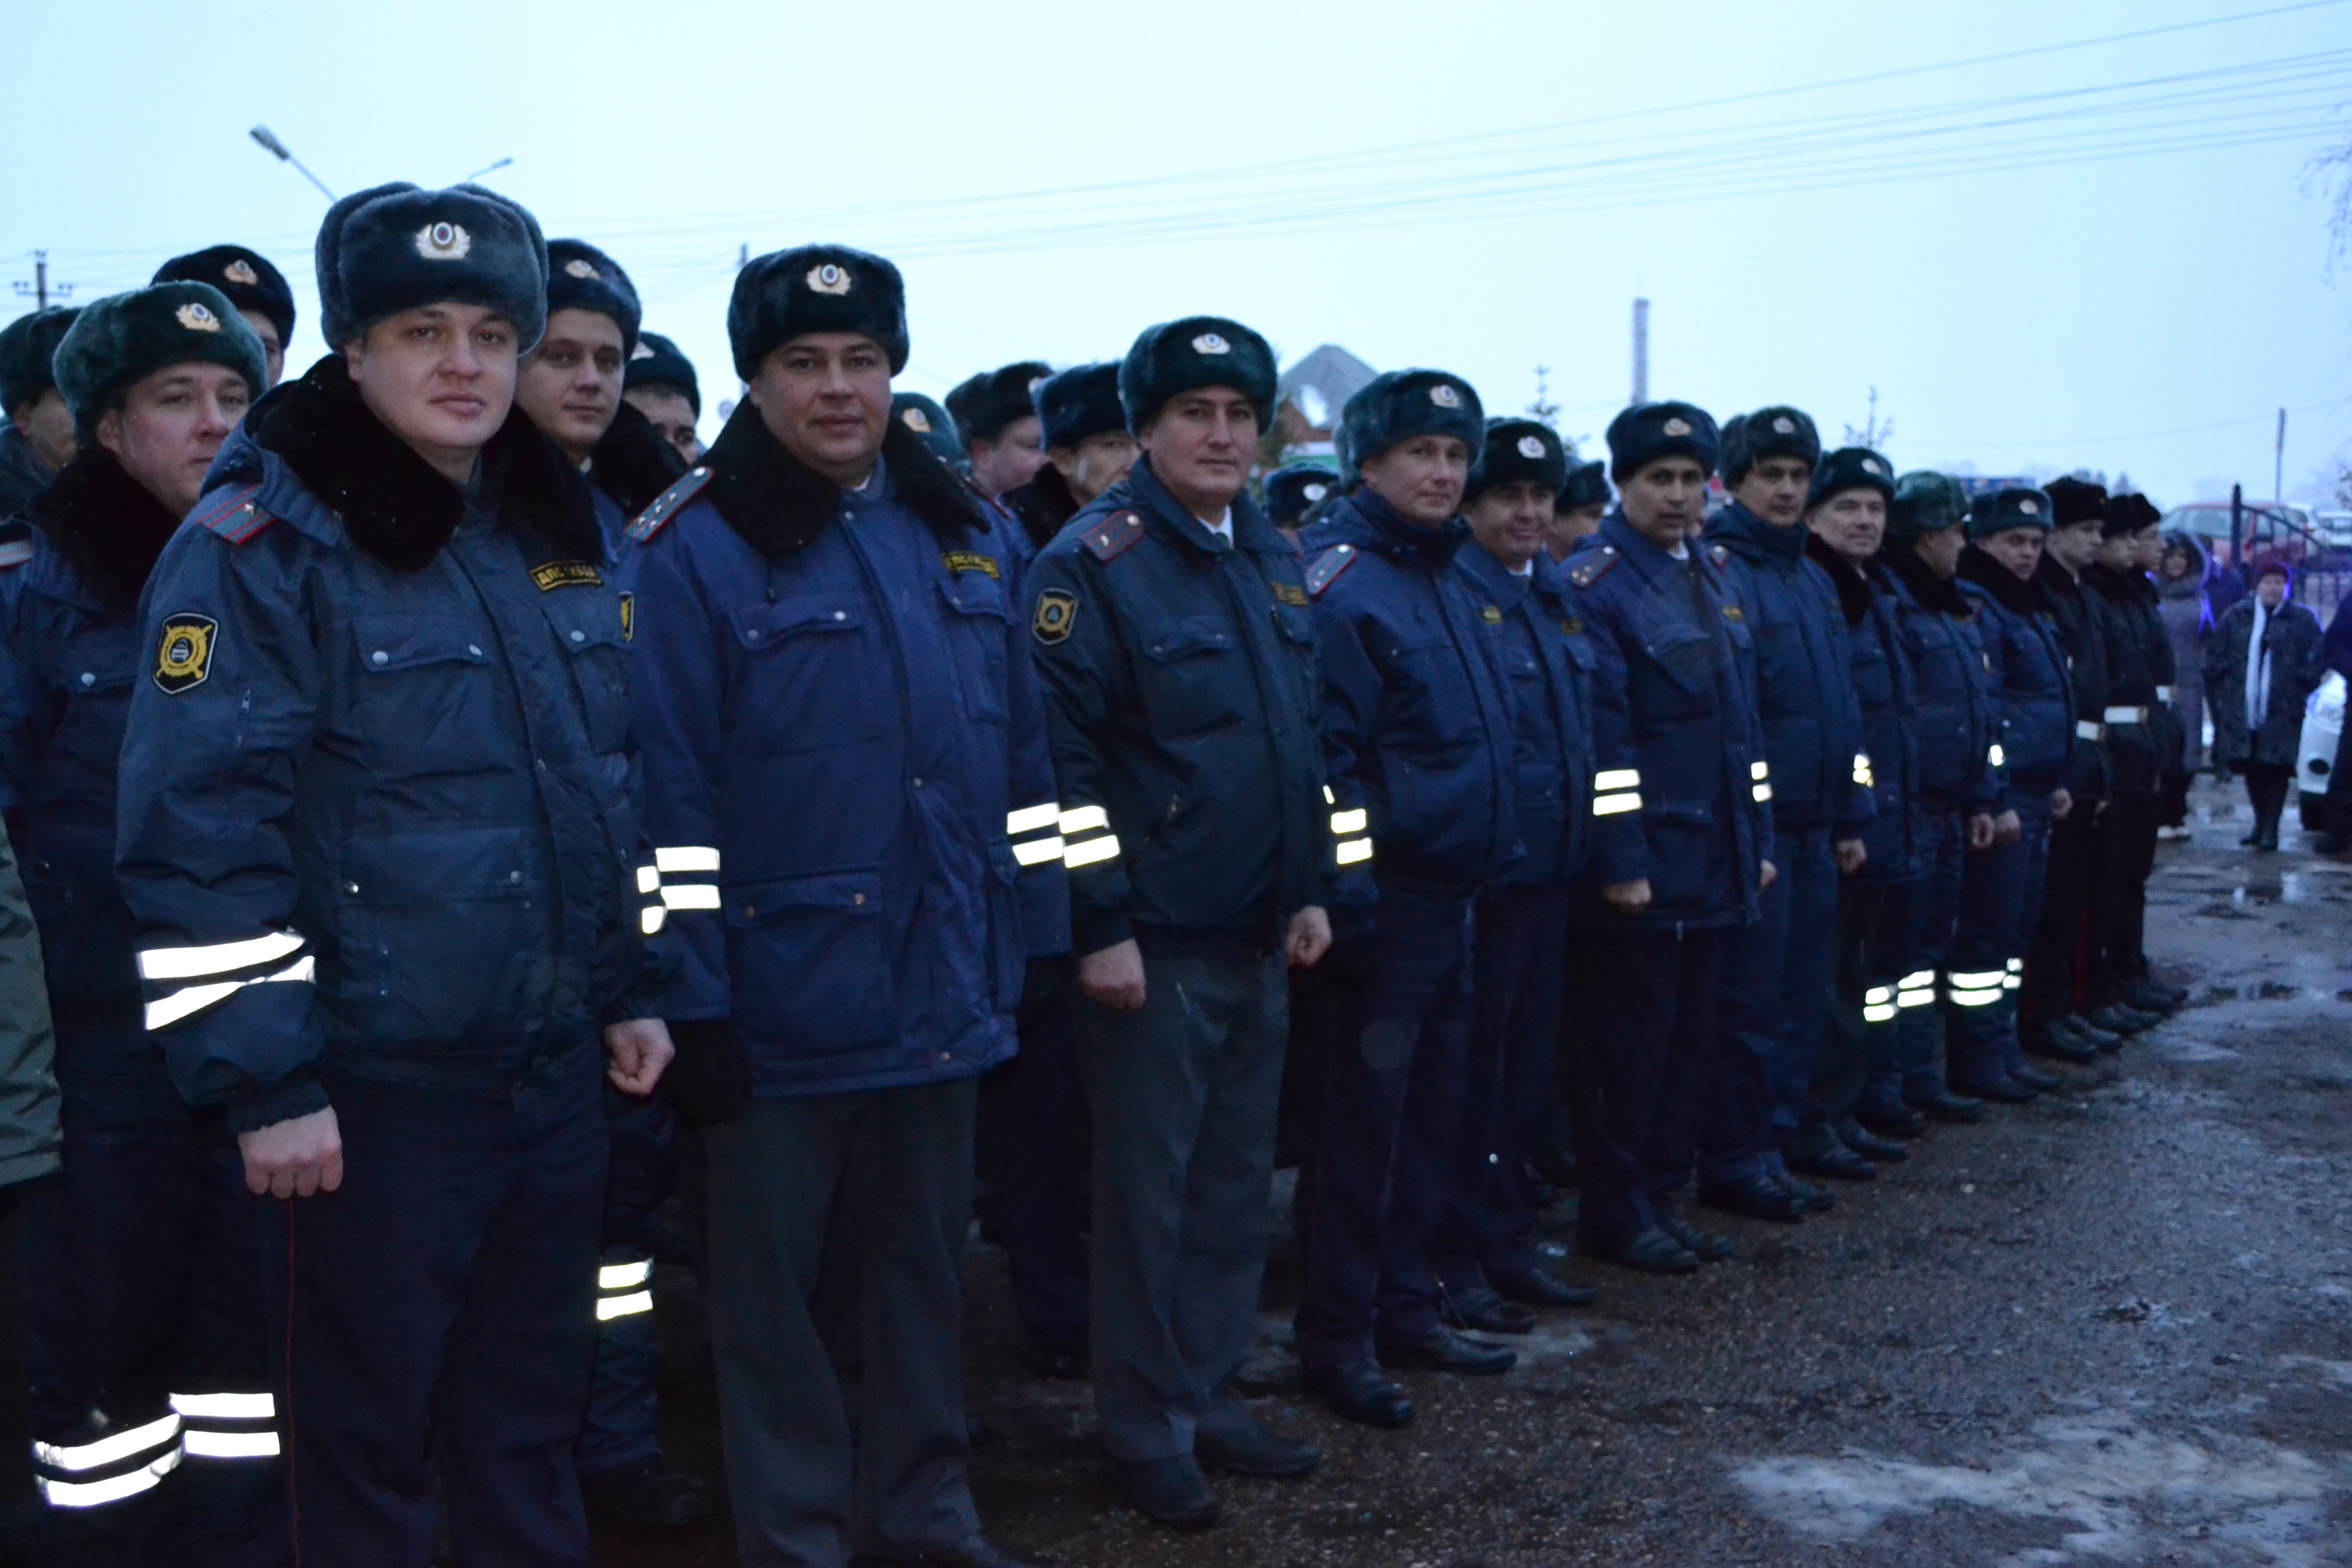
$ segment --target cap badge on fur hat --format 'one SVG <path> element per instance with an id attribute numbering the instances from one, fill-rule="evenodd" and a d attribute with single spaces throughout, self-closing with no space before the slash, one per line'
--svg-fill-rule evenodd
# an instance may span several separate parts
<path id="1" fill-rule="evenodd" d="M 1540 459 L 1544 454 L 1544 445 L 1538 437 L 1529 435 L 1521 438 L 1517 444 L 1517 449 L 1521 456 L 1531 460 Z"/>
<path id="2" fill-rule="evenodd" d="M 1679 437 L 1690 435 L 1693 426 L 1686 421 L 1678 416 L 1668 418 L 1662 426 L 1664 434 L 1671 437 Z"/>
<path id="3" fill-rule="evenodd" d="M 901 421 L 908 429 L 919 435 L 930 433 L 931 426 L 926 414 L 920 407 L 910 406 L 901 411 Z"/>
<path id="4" fill-rule="evenodd" d="M 470 250 L 471 237 L 464 226 L 446 220 L 429 224 L 419 229 L 415 237 L 415 247 L 419 256 L 428 260 L 457 260 L 464 258 Z"/>
<path id="5" fill-rule="evenodd" d="M 599 275 L 592 263 L 583 258 L 576 258 L 566 263 L 564 269 L 568 276 L 582 279 L 593 279 Z"/>
<path id="6" fill-rule="evenodd" d="M 1322 484 L 1310 484 L 1304 487 L 1301 493 L 1309 503 L 1320 501 L 1328 492 L 1328 487 Z"/>
<path id="7" fill-rule="evenodd" d="M 1778 435 L 1793 435 L 1797 429 L 1794 421 L 1787 416 L 1782 416 L 1776 418 L 1773 423 L 1773 429 Z"/>
<path id="8" fill-rule="evenodd" d="M 2020 512 L 2029 516 L 2038 516 L 2041 510 L 2040 502 L 2032 499 L 2022 499 L 2017 503 Z"/>
<path id="9" fill-rule="evenodd" d="M 229 282 L 247 286 L 257 286 L 259 279 L 255 268 L 244 259 L 238 258 L 231 261 L 224 269 L 224 278 Z"/>
<path id="10" fill-rule="evenodd" d="M 632 361 L 656 358 L 656 351 L 641 338 L 630 356 Z"/>
<path id="11" fill-rule="evenodd" d="M 1207 332 L 1195 337 L 1192 342 L 1192 347 L 1196 353 L 1205 355 L 1220 355 L 1231 353 L 1231 346 L 1222 335 L 1213 332 Z"/>
<path id="12" fill-rule="evenodd" d="M 1451 384 L 1440 383 L 1432 386 L 1430 390 L 1431 401 L 1438 406 L 1447 408 L 1460 407 L 1461 400 L 1458 391 Z"/>
<path id="13" fill-rule="evenodd" d="M 845 296 L 852 290 L 853 279 L 848 270 L 836 263 L 827 262 L 812 268 L 804 279 L 810 290 L 832 296 Z"/>
<path id="14" fill-rule="evenodd" d="M 183 327 L 194 331 L 217 332 L 221 331 L 221 321 L 204 303 L 192 301 L 179 306 L 174 315 Z"/>
<path id="15" fill-rule="evenodd" d="M 1875 459 L 1866 458 L 1862 460 L 1861 466 L 1866 472 L 1875 475 L 1883 475 L 1885 471 L 1883 468 Z"/>

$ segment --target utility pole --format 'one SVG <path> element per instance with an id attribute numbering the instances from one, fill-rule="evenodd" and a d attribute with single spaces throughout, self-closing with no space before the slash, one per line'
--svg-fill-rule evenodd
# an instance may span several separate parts
<path id="1" fill-rule="evenodd" d="M 2274 471 L 2273 505 L 2283 505 L 2283 458 L 2287 422 L 2287 410 L 2283 407 L 2278 410 L 2276 435 L 2274 447 Z"/>
<path id="2" fill-rule="evenodd" d="M 59 300 L 70 298 L 74 286 L 69 283 L 53 283 L 49 280 L 46 250 L 35 250 L 36 276 L 31 284 L 19 279 L 13 284 L 16 295 L 35 298 L 37 310 L 47 309 L 53 295 Z"/>
<path id="3" fill-rule="evenodd" d="M 335 193 L 305 166 L 265 124 L 252 127 L 248 133 L 252 140 L 280 161 L 290 164 L 331 202 L 336 199 Z"/>
<path id="4" fill-rule="evenodd" d="M 1633 300 L 1632 321 L 1633 348 L 1632 402 L 1637 405 L 1648 402 L 1648 323 L 1650 301 L 1644 297 Z"/>

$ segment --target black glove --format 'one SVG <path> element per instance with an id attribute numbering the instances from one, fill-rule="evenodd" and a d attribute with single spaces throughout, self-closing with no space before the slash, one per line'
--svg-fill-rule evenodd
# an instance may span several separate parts
<path id="1" fill-rule="evenodd" d="M 731 1018 L 670 1023 L 668 1026 L 676 1055 L 660 1080 L 659 1089 L 688 1129 L 701 1130 L 735 1121 L 741 1113 L 751 1093 L 747 1052 Z"/>

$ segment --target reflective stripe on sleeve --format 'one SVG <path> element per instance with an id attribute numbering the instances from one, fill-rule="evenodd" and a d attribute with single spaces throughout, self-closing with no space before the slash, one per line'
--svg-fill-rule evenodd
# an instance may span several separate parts
<path id="1" fill-rule="evenodd" d="M 2105 708 L 2102 715 L 2104 722 L 2109 725 L 2131 726 L 2145 723 L 2147 710 L 2141 707 L 2116 706 Z"/>
<path id="2" fill-rule="evenodd" d="M 1116 858 L 1120 853 L 1119 842 L 1115 835 L 1105 834 L 1099 837 L 1066 846 L 1064 852 L 1065 868 L 1074 868 Z"/>
<path id="3" fill-rule="evenodd" d="M 245 986 L 282 982 L 315 983 L 315 960 L 307 955 L 276 973 L 244 981 L 215 983 L 185 987 L 146 1004 L 144 1014 L 145 1027 L 151 1031 L 165 1027 L 212 1006 Z"/>
<path id="4" fill-rule="evenodd" d="M 716 910 L 721 907 L 719 889 L 713 883 L 690 884 L 665 885 L 659 889 L 663 907 L 667 910 Z"/>
<path id="5" fill-rule="evenodd" d="M 35 1441 L 32 1446 L 36 1461 L 51 1468 L 73 1472 L 85 1471 L 124 1460 L 177 1438 L 181 1428 L 181 1417 L 175 1411 L 145 1424 L 87 1444 L 68 1446 Z"/>
<path id="6" fill-rule="evenodd" d="M 217 1431 L 192 1428 L 183 1434 L 182 1449 L 191 1458 L 237 1459 L 278 1457 L 280 1452 L 279 1438 L 274 1431 Z"/>
<path id="7" fill-rule="evenodd" d="M 2076 738 L 2095 742 L 2101 741 L 2105 734 L 2105 725 L 2088 720 L 2077 720 L 2074 729 Z"/>
<path id="8" fill-rule="evenodd" d="M 1062 810 L 1057 803 L 1048 803 L 1014 809 L 1008 814 L 1006 830 L 1009 837 L 1018 837 L 1057 826 Z"/>
<path id="9" fill-rule="evenodd" d="M 171 1408 L 184 1418 L 213 1420 L 248 1420 L 275 1418 L 274 1395 L 268 1392 L 258 1393 L 223 1393 L 201 1394 L 173 1394 L 170 1397 Z"/>
<path id="10" fill-rule="evenodd" d="M 1062 857 L 1065 867 L 1071 869 L 1114 859 L 1121 853 L 1118 837 L 1110 832 L 1107 810 L 1099 805 L 1087 805 L 1060 811 L 1056 823 L 1064 844 Z"/>
<path id="11" fill-rule="evenodd" d="M 1772 786 L 1768 783 L 1759 782 L 1751 785 L 1752 798 L 1758 803 L 1769 803 L 1773 797 Z"/>
<path id="12" fill-rule="evenodd" d="M 138 954 L 141 977 L 152 981 L 184 980 L 219 974 L 278 961 L 301 950 L 305 940 L 293 931 L 276 931 L 256 939 L 205 946 L 152 949 Z"/>
<path id="13" fill-rule="evenodd" d="M 1367 832 L 1369 819 L 1367 809 L 1357 808 L 1352 810 L 1332 812 L 1329 820 L 1330 832 L 1336 837 L 1346 837 Z"/>
<path id="14" fill-rule="evenodd" d="M 1750 776 L 1753 781 L 1763 781 L 1769 777 L 1769 762 L 1760 760 L 1750 763 Z"/>
<path id="15" fill-rule="evenodd" d="M 617 1318 L 648 1312 L 652 1310 L 653 1300 L 650 1291 L 638 1291 L 627 1295 L 600 1299 L 597 1304 L 597 1318 L 600 1322 L 608 1321 Z"/>
<path id="16" fill-rule="evenodd" d="M 624 1290 L 646 1284 L 651 1278 L 653 1268 L 650 1258 L 616 1264 L 600 1266 L 598 1277 L 598 1288 L 600 1291 Z"/>
<path id="17" fill-rule="evenodd" d="M 645 907 L 641 913 L 641 930 L 643 934 L 650 936 L 658 933 L 666 924 L 667 909 L 658 904 Z"/>
<path id="18" fill-rule="evenodd" d="M 1988 762 L 1990 766 L 1997 768 L 2004 766 L 2006 763 L 2005 750 L 2000 742 L 1993 742 L 1989 748 Z"/>
<path id="19" fill-rule="evenodd" d="M 2160 686 L 2156 689 L 2156 697 L 2160 703 L 2170 704 L 2174 700 L 2174 688 L 2169 686 Z"/>
<path id="20" fill-rule="evenodd" d="M 715 874 L 720 870 L 720 855 L 717 847 L 688 846 L 658 847 L 655 851 L 656 870 L 664 876 L 698 873 Z"/>
<path id="21" fill-rule="evenodd" d="M 1024 868 L 1063 858 L 1066 842 L 1057 836 L 1048 837 L 1029 839 L 1012 846 L 1016 862 Z"/>
<path id="22" fill-rule="evenodd" d="M 1374 852 L 1371 841 L 1368 837 L 1341 841 L 1336 847 L 1337 864 L 1343 866 L 1352 865 L 1370 859 Z"/>
<path id="23" fill-rule="evenodd" d="M 1637 793 L 1619 793 L 1596 796 L 1592 804 L 1592 814 L 1597 816 L 1612 815 L 1639 810 L 1642 806 L 1642 796 Z"/>
<path id="24" fill-rule="evenodd" d="M 117 1501 L 149 1490 L 182 1462 L 183 1453 L 174 1446 L 138 1470 L 100 1480 L 86 1482 L 61 1481 L 37 1475 L 36 1480 L 46 1503 L 58 1508 L 89 1508 Z"/>
<path id="25" fill-rule="evenodd" d="M 1597 772 L 1593 781 L 1593 788 L 1596 794 L 1609 792 L 1639 789 L 1641 782 L 1639 772 L 1635 769 L 1614 769 Z"/>
<path id="26" fill-rule="evenodd" d="M 1853 758 L 1852 777 L 1853 783 L 1868 787 L 1874 787 L 1874 779 L 1870 756 L 1865 752 L 1856 752 Z"/>

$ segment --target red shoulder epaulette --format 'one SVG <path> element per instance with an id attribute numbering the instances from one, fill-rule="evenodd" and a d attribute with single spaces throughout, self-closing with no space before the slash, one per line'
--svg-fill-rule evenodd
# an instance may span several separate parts
<path id="1" fill-rule="evenodd" d="M 255 484 L 228 491 L 195 519 L 197 525 L 234 543 L 245 543 L 268 528 L 276 518 L 251 500 L 261 486 Z"/>
<path id="2" fill-rule="evenodd" d="M 1339 543 L 1324 552 L 1308 568 L 1305 579 L 1307 595 L 1317 597 L 1350 565 L 1357 557 L 1358 552 L 1353 545 Z"/>
<path id="3" fill-rule="evenodd" d="M 1146 531 L 1144 521 L 1137 510 L 1126 510 L 1113 514 L 1087 529 L 1081 536 L 1081 542 L 1098 562 L 1108 562 L 1133 545 Z"/>
<path id="4" fill-rule="evenodd" d="M 711 476 L 711 469 L 706 465 L 697 464 L 645 508 L 625 531 L 625 537 L 641 543 L 649 540 L 707 484 Z"/>
<path id="5" fill-rule="evenodd" d="M 1614 565 L 1619 555 L 1612 546 L 1603 545 L 1580 553 L 1567 574 L 1570 582 L 1580 588 L 1588 588 Z"/>

